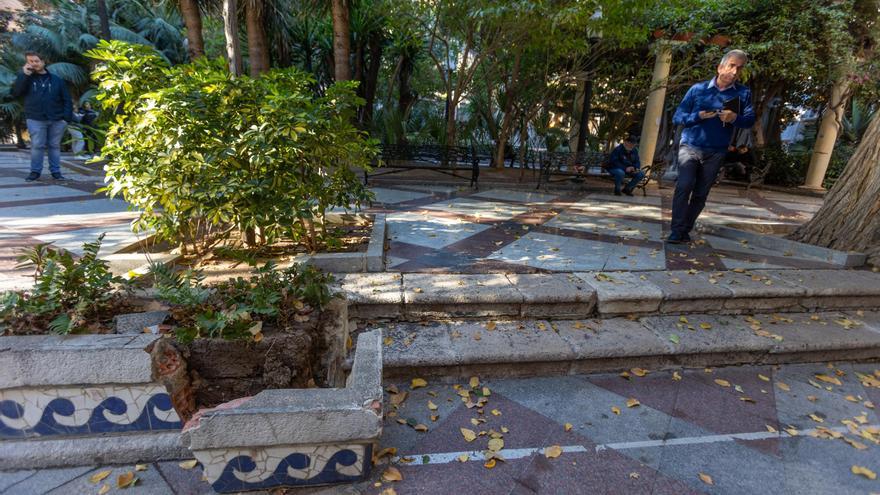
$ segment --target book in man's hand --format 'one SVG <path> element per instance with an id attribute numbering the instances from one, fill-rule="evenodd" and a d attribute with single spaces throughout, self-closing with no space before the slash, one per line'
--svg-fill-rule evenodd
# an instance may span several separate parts
<path id="1" fill-rule="evenodd" d="M 723 102 L 722 110 L 728 110 L 732 111 L 738 115 L 740 114 L 740 104 L 741 106 L 740 98 L 737 96 Z M 726 127 L 727 123 L 722 122 L 722 126 Z"/>

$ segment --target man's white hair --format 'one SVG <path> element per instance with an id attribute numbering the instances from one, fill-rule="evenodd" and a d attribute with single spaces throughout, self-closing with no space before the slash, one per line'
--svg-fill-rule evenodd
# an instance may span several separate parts
<path id="1" fill-rule="evenodd" d="M 723 65 L 729 58 L 733 57 L 740 58 L 746 62 L 748 61 L 748 55 L 745 51 L 737 49 L 732 49 L 724 54 L 722 58 L 719 63 L 719 65 Z"/>

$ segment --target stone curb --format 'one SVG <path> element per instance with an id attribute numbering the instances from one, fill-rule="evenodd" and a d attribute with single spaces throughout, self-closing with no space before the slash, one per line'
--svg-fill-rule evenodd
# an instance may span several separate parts
<path id="1" fill-rule="evenodd" d="M 685 325 L 678 316 L 653 316 L 636 322 L 626 318 L 583 321 L 495 321 L 493 330 L 488 330 L 486 323 L 473 321 L 429 324 L 402 323 L 384 330 L 386 341 L 384 365 L 385 379 L 410 378 L 417 375 L 451 379 L 470 376 L 531 376 L 571 374 L 618 370 L 639 367 L 652 369 L 750 364 L 768 364 L 838 360 L 863 360 L 880 358 L 880 311 L 859 316 L 854 313 L 797 313 L 784 316 L 755 315 L 766 322 L 762 329 L 770 336 L 759 336 L 744 317 L 707 314 L 690 315 Z M 857 326 L 847 329 L 837 322 L 845 319 L 856 322 Z"/>
<path id="2" fill-rule="evenodd" d="M 379 272 L 384 271 L 384 249 L 387 232 L 386 215 L 382 213 L 373 214 L 373 224 L 370 238 L 366 252 L 300 254 L 293 257 L 294 262 L 312 265 L 325 271 L 339 273 Z M 344 215 L 330 213 L 327 217 L 336 215 L 340 217 Z"/>
<path id="3" fill-rule="evenodd" d="M 179 431 L 171 431 L 160 433 L 115 435 L 111 436 L 2 442 L 2 454 L 0 454 L 0 470 L 44 468 L 89 465 L 120 464 L 188 458 L 192 455 L 181 445 Z"/>
<path id="4" fill-rule="evenodd" d="M 737 241 L 745 241 L 750 245 L 785 253 L 790 253 L 801 258 L 809 259 L 846 267 L 856 267 L 864 265 L 867 257 L 864 253 L 836 250 L 794 241 L 777 236 L 746 231 L 725 226 L 706 224 L 699 229 L 705 234 L 709 234 Z"/>
<path id="5" fill-rule="evenodd" d="M 149 334 L 131 335 L 108 334 L 104 335 L 74 335 L 70 336 L 46 335 L 0 337 L 0 369 L 5 370 L 0 376 L 0 389 L 47 386 L 115 384 L 139 384 L 152 382 L 150 357 L 143 349 L 157 337 Z"/>
<path id="6" fill-rule="evenodd" d="M 867 309 L 880 308 L 880 274 L 853 270 L 762 270 L 745 271 L 699 272 L 684 271 L 594 272 L 504 275 L 500 274 L 350 274 L 340 279 L 339 289 L 350 301 L 352 318 L 405 318 L 514 316 L 525 317 L 561 316 L 583 317 L 597 314 L 602 317 L 630 314 L 673 314 L 699 312 L 730 314 L 758 311 L 799 312 L 823 308 L 838 309 L 852 308 Z"/>

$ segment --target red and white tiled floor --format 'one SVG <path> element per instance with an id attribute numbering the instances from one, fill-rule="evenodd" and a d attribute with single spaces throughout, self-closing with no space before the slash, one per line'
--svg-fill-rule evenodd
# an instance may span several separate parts
<path id="1" fill-rule="evenodd" d="M 710 270 L 741 268 L 802 268 L 827 266 L 818 262 L 750 246 L 733 240 L 706 235 L 690 246 L 665 245 L 662 240 L 668 233 L 672 189 L 651 189 L 647 197 L 614 196 L 596 187 L 582 191 L 541 192 L 513 189 L 489 189 L 478 192 L 465 188 L 409 185 L 374 186 L 375 200 L 372 211 L 386 211 L 390 235 L 387 265 L 389 270 L 405 272 L 456 272 L 463 273 L 610 270 L 657 270 L 691 268 Z M 781 228 L 797 225 L 809 219 L 821 203 L 821 199 L 775 192 L 752 191 L 747 194 L 740 188 L 721 186 L 714 189 L 700 221 L 709 223 L 742 226 L 749 224 L 769 225 Z"/>

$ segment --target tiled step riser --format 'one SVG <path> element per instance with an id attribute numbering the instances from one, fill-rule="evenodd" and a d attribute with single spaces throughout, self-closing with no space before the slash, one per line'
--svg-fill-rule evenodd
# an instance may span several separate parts
<path id="1" fill-rule="evenodd" d="M 435 381 L 454 383 L 473 376 L 484 378 L 518 378 L 573 375 L 604 372 L 620 372 L 637 367 L 657 371 L 687 368 L 699 369 L 703 368 L 742 365 L 767 365 L 845 361 L 857 362 L 868 361 L 880 361 L 880 347 L 860 349 L 844 349 L 774 354 L 745 352 L 694 354 L 675 356 L 643 356 L 558 362 L 519 362 L 420 367 L 395 367 L 393 363 L 385 363 L 383 378 L 390 381 L 410 380 L 414 377 L 430 378 Z"/>

